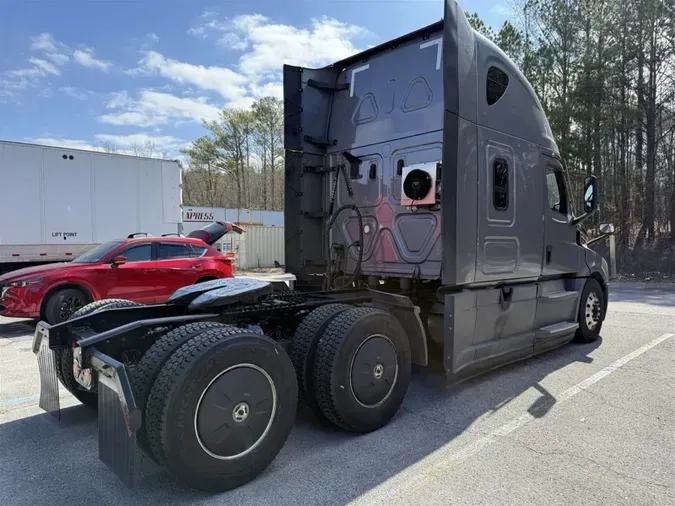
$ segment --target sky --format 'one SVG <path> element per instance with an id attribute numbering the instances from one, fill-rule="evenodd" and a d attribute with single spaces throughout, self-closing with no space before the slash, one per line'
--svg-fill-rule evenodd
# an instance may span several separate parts
<path id="1" fill-rule="evenodd" d="M 228 107 L 248 108 L 255 100 L 267 95 L 282 96 L 281 71 L 284 63 L 318 68 L 441 19 L 444 0 L 253 0 L 243 1 L 165 0 L 0 0 L 0 139 L 94 150 L 111 143 L 121 152 L 151 139 L 157 151 L 174 154 L 204 132 L 200 119 L 217 119 L 219 110 Z M 508 15 L 507 0 L 462 0 L 462 9 L 479 13 L 486 23 L 498 29 Z"/>

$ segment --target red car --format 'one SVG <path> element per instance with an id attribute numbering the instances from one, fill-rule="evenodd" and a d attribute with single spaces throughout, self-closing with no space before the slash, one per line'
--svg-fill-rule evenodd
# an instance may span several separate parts
<path id="1" fill-rule="evenodd" d="M 227 222 L 215 222 L 202 229 L 193 232 L 187 237 L 149 236 L 137 238 L 132 234 L 128 238 L 107 242 L 96 247 L 70 262 L 40 265 L 16 270 L 0 276 L 0 315 L 9 317 L 38 318 L 53 324 L 66 320 L 74 311 L 91 302 L 107 298 L 120 298 L 146 304 L 160 303 L 180 287 L 217 278 L 234 277 L 234 258 L 229 255 L 224 255 L 211 245 L 229 231 L 243 232 L 242 228 Z"/>

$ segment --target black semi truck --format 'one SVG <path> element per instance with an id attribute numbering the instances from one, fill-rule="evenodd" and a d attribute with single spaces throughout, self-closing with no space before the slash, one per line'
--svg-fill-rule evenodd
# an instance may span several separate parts
<path id="1" fill-rule="evenodd" d="M 364 434 L 385 426 L 399 408 L 407 391 L 413 366 L 435 368 L 448 385 L 573 341 L 590 342 L 598 338 L 607 308 L 608 263 L 589 248 L 580 224 L 595 212 L 598 196 L 595 178 L 586 177 L 584 197 L 577 204 L 570 193 L 565 168 L 539 100 L 524 76 L 501 50 L 471 28 L 455 0 L 446 0 L 444 20 L 318 70 L 284 65 L 286 271 L 295 275 L 296 285 L 245 278 L 217 280 L 180 288 L 162 304 L 144 306 L 120 299 L 93 302 L 59 325 L 37 324 L 33 346 L 41 378 L 40 406 L 48 412 L 59 413 L 59 384 L 98 412 L 99 456 L 126 484 L 132 485 L 142 452 L 188 486 L 211 491 L 229 490 L 255 478 L 276 458 L 293 425 L 299 401 L 311 407 L 321 418 L 347 431 Z"/>

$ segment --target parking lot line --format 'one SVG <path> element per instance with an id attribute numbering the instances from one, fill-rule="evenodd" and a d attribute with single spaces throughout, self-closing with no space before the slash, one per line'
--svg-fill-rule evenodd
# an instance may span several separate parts
<path id="1" fill-rule="evenodd" d="M 30 395 L 32 396 L 20 397 L 11 399 L 4 401 L 0 401 L 0 407 L 3 406 L 13 405 L 20 404 L 37 401 L 41 397 L 38 395 Z"/>
<path id="2" fill-rule="evenodd" d="M 536 414 L 528 412 L 512 420 L 460 450 L 453 453 L 452 449 L 448 446 L 442 447 L 400 473 L 387 480 L 350 503 L 354 505 L 377 504 L 390 504 L 392 500 L 407 496 L 419 489 L 432 483 L 450 468 L 475 455 L 490 445 L 527 424 L 536 418 Z M 547 412 L 553 403 L 558 404 L 568 400 L 597 383 L 636 358 L 658 345 L 675 336 L 673 333 L 667 333 L 658 337 L 641 347 L 615 361 L 589 377 L 564 391 L 558 398 L 552 399 L 537 408 L 537 412 Z"/>

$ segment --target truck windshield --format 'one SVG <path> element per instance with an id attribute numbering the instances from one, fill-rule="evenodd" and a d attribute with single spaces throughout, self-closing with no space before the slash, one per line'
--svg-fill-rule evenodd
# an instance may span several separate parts
<path id="1" fill-rule="evenodd" d="M 71 263 L 95 263 L 99 261 L 104 257 L 110 252 L 125 242 L 123 241 L 109 241 L 111 242 L 104 243 L 90 250 L 76 258 Z"/>

